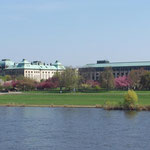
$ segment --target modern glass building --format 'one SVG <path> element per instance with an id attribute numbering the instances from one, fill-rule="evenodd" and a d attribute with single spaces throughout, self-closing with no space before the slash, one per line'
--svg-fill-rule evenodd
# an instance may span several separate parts
<path id="1" fill-rule="evenodd" d="M 110 63 L 109 61 L 103 60 L 101 61 L 97 61 L 97 63 L 93 64 L 88 64 L 80 68 L 79 69 L 80 74 L 87 77 L 88 79 L 93 80 L 99 80 L 99 79 L 101 72 L 103 72 L 105 68 L 109 67 L 112 68 L 113 72 L 115 78 L 121 76 L 127 76 L 131 70 L 138 70 L 144 68 L 142 69 L 150 71 L 150 61 L 145 61 L 129 62 L 114 62 Z"/>
<path id="2" fill-rule="evenodd" d="M 15 63 L 8 59 L 2 59 L 4 60 L 0 61 L 0 74 L 2 75 L 6 75 L 17 76 L 21 75 L 25 77 L 33 79 L 37 81 L 44 80 L 51 78 L 56 72 L 61 72 L 66 68 L 58 61 L 57 61 L 53 64 L 47 64 L 43 63 L 40 61 L 36 61 L 30 62 L 25 59 L 24 59 L 19 63 Z"/>

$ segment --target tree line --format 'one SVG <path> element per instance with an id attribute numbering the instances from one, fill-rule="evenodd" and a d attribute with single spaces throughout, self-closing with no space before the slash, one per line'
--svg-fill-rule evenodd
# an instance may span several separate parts
<path id="1" fill-rule="evenodd" d="M 150 72 L 143 69 L 142 68 L 138 70 L 131 70 L 131 72 L 126 76 L 119 76 L 116 78 L 114 78 L 113 73 L 113 72 L 112 68 L 107 68 L 104 70 L 105 71 L 101 73 L 100 78 L 100 83 L 101 87 L 108 89 L 126 89 L 143 90 L 150 90 Z"/>
<path id="2" fill-rule="evenodd" d="M 117 89 L 122 89 L 120 90 L 128 89 L 145 90 L 149 90 L 150 88 L 150 72 L 143 69 L 137 70 L 132 70 L 129 74 L 128 76 L 119 76 L 118 78 L 114 78 L 113 72 L 112 68 L 105 68 L 105 70 L 101 73 L 98 81 L 89 80 L 89 79 L 81 75 L 80 74 L 77 70 L 71 67 L 67 67 L 64 71 L 60 73 L 58 72 L 51 78 L 47 80 L 42 80 L 41 82 L 37 82 L 34 80 L 20 76 L 15 77 L 13 76 L 1 76 L 0 79 L 0 90 L 3 91 L 16 90 L 20 91 L 41 90 L 47 90 L 56 89 L 60 91 L 66 90 L 67 91 L 77 91 L 77 90 L 82 92 L 89 90 L 98 91 L 102 89 L 110 90 Z"/>

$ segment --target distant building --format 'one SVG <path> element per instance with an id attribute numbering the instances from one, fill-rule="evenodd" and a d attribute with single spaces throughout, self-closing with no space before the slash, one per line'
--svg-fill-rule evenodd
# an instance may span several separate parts
<path id="1" fill-rule="evenodd" d="M 2 59 L 4 60 L 0 61 L 0 74 L 2 75 L 6 75 L 17 76 L 21 75 L 25 77 L 33 79 L 37 81 L 45 80 L 51 78 L 57 72 L 61 72 L 66 68 L 58 61 L 57 61 L 53 64 L 47 64 L 43 63 L 40 61 L 34 61 L 30 63 L 25 59 L 24 59 L 19 63 L 15 63 L 8 59 Z"/>
<path id="2" fill-rule="evenodd" d="M 130 62 L 116 62 L 110 63 L 109 61 L 103 60 L 101 61 L 97 61 L 97 63 L 95 64 L 88 64 L 80 68 L 79 69 L 80 74 L 84 76 L 86 76 L 87 79 L 94 80 L 99 80 L 99 79 L 101 72 L 103 72 L 105 68 L 110 67 L 112 68 L 113 72 L 113 74 L 115 78 L 121 76 L 127 76 L 131 70 L 137 70 L 143 68 L 145 70 L 146 70 L 150 71 L 150 61 L 146 61 Z"/>

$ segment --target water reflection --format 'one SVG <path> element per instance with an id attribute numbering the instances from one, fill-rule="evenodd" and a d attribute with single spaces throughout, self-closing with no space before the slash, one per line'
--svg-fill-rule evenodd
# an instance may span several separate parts
<path id="1" fill-rule="evenodd" d="M 138 112 L 136 111 L 125 111 L 124 113 L 126 118 L 131 119 L 135 118 L 138 114 Z"/>

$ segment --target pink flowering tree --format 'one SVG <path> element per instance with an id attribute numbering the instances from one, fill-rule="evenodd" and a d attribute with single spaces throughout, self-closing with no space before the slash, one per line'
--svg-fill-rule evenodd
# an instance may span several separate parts
<path id="1" fill-rule="evenodd" d="M 54 78 L 51 78 L 45 81 L 40 82 L 37 86 L 37 89 L 42 90 L 47 89 L 51 89 L 59 87 L 58 86 L 58 79 L 53 77 Z"/>
<path id="2" fill-rule="evenodd" d="M 118 89 L 126 89 L 130 87 L 131 86 L 131 82 L 128 77 L 124 76 L 121 77 L 121 76 L 115 79 L 115 87 Z"/>
<path id="3" fill-rule="evenodd" d="M 12 83 L 12 81 L 6 81 L 3 85 L 3 87 L 4 89 L 9 91 L 10 90 L 13 88 Z"/>

